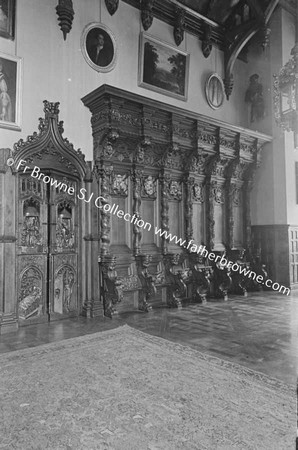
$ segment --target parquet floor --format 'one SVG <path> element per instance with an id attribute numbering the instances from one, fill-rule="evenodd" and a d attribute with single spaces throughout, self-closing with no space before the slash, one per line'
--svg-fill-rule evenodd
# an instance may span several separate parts
<path id="1" fill-rule="evenodd" d="M 164 308 L 158 308 L 149 313 L 135 312 L 119 314 L 111 320 L 106 318 L 90 319 L 80 318 L 53 322 L 46 324 L 29 326 L 21 328 L 16 332 L 0 336 L 0 352 L 7 352 L 91 333 L 102 331 L 126 324 L 145 332 L 154 335 L 192 347 L 196 349 L 245 366 L 277 378 L 287 383 L 295 384 L 297 375 L 298 347 L 298 291 L 288 296 L 267 292 L 261 293 L 249 293 L 248 297 L 231 296 L 228 302 L 218 301 L 210 301 L 207 305 L 195 304 L 186 305 L 180 310 Z"/>

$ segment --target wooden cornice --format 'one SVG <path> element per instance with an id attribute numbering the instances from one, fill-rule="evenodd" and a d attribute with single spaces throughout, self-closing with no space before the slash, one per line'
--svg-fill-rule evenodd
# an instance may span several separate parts
<path id="1" fill-rule="evenodd" d="M 203 127 L 207 129 L 219 130 L 226 135 L 235 134 L 240 134 L 242 139 L 257 139 L 261 145 L 266 143 L 272 141 L 272 137 L 268 135 L 225 122 L 205 115 L 194 112 L 159 101 L 148 98 L 140 95 L 105 84 L 104 84 L 81 99 L 85 106 L 87 106 L 94 115 L 102 109 L 102 105 L 104 104 L 110 107 L 112 100 L 116 100 L 124 112 L 129 104 L 129 110 L 133 103 L 138 109 L 146 107 L 150 108 L 155 111 L 163 113 L 170 113 L 175 116 L 182 118 L 188 121 L 195 121 Z"/>

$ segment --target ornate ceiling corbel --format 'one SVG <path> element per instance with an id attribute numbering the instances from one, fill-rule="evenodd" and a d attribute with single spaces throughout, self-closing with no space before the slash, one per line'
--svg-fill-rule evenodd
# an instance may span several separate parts
<path id="1" fill-rule="evenodd" d="M 70 31 L 72 27 L 72 24 L 74 16 L 74 12 L 72 0 L 59 0 L 58 4 L 56 7 L 56 12 L 58 16 L 59 25 L 63 34 L 64 40 L 66 40 L 66 36 Z"/>
<path id="2" fill-rule="evenodd" d="M 208 58 L 211 53 L 212 49 L 212 42 L 211 38 L 212 34 L 212 29 L 210 25 L 206 23 L 204 26 L 204 29 L 202 43 L 202 52 L 205 58 Z"/>
<path id="3" fill-rule="evenodd" d="M 175 11 L 176 11 L 176 22 L 174 28 L 174 39 L 177 46 L 179 46 L 182 42 L 184 38 L 185 17 L 185 10 L 181 9 L 182 8 L 177 7 Z"/>
<path id="4" fill-rule="evenodd" d="M 153 20 L 153 11 L 154 1 L 156 0 L 141 0 L 141 19 L 144 30 L 146 31 L 151 27 Z"/>
<path id="5" fill-rule="evenodd" d="M 119 0 L 105 0 L 105 2 L 107 9 L 111 16 L 117 11 L 119 4 Z"/>

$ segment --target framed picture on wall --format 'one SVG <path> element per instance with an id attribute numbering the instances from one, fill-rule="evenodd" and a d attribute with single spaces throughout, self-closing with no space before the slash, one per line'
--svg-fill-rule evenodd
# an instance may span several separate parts
<path id="1" fill-rule="evenodd" d="M 109 72 L 115 67 L 117 56 L 116 40 L 112 32 L 104 24 L 98 23 L 92 23 L 87 25 L 83 31 L 81 41 L 81 47 L 83 55 L 87 63 L 94 69 L 99 72 Z"/>
<path id="2" fill-rule="evenodd" d="M 189 64 L 189 54 L 182 51 L 149 35 L 142 33 L 140 37 L 139 66 L 139 86 L 167 95 L 186 101 L 188 88 Z"/>
<path id="3" fill-rule="evenodd" d="M 14 34 L 15 12 L 15 0 L 1 0 L 0 3 L 0 37 L 2 37 L 13 40 L 14 38 Z"/>
<path id="4" fill-rule="evenodd" d="M 22 59 L 18 57 L 0 53 L 0 127 L 5 128 L 19 130 L 21 129 L 21 92 L 22 70 Z"/>
<path id="5" fill-rule="evenodd" d="M 205 88 L 206 98 L 208 103 L 211 108 L 216 109 L 220 108 L 223 104 L 224 100 L 224 86 L 223 82 L 221 78 L 217 73 L 212 73 L 208 78 L 206 82 Z"/>

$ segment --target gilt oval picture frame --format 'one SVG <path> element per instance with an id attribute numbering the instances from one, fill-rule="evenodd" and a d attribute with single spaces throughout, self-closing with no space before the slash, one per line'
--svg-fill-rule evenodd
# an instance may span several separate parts
<path id="1" fill-rule="evenodd" d="M 113 34 L 110 29 L 101 23 L 89 23 L 83 31 L 81 39 L 81 47 L 83 55 L 87 63 L 95 70 L 99 72 L 109 72 L 115 67 L 117 58 L 117 49 L 115 36 Z"/>
<path id="2" fill-rule="evenodd" d="M 223 82 L 221 78 L 217 73 L 213 73 L 207 79 L 205 88 L 206 96 L 207 101 L 210 107 L 214 109 L 218 109 L 223 105 L 224 99 L 224 86 Z"/>

